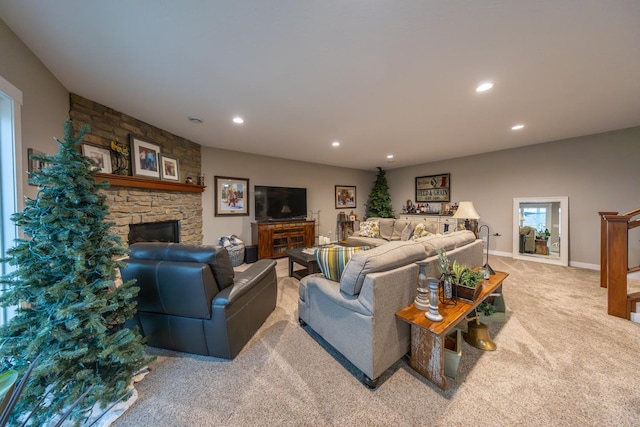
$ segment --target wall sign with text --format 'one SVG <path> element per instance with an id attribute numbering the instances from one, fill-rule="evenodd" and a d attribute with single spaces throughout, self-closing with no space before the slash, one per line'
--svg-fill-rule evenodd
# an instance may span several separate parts
<path id="1" fill-rule="evenodd" d="M 445 174 L 417 177 L 415 178 L 416 202 L 450 202 L 450 173 Z"/>

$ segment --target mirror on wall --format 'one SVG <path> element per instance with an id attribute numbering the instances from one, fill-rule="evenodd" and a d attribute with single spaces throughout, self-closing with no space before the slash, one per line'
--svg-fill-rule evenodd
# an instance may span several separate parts
<path id="1" fill-rule="evenodd" d="M 513 199 L 513 258 L 568 266 L 568 197 L 523 197 Z"/>

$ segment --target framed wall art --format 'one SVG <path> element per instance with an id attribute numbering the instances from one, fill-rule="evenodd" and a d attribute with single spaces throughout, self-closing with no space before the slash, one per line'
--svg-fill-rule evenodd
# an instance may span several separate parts
<path id="1" fill-rule="evenodd" d="M 215 216 L 249 216 L 249 179 L 229 177 L 219 176 L 214 176 L 215 194 L 214 202 L 215 206 Z"/>
<path id="2" fill-rule="evenodd" d="M 160 178 L 160 168 L 159 164 L 160 146 L 146 141 L 132 135 L 130 135 L 131 143 L 131 160 L 133 175 L 155 178 Z"/>
<path id="3" fill-rule="evenodd" d="M 88 144 L 82 144 L 82 154 L 95 162 L 96 165 L 101 173 L 105 173 L 112 174 L 111 154 L 110 150 L 105 148 L 100 147 Z"/>
<path id="4" fill-rule="evenodd" d="M 415 202 L 450 202 L 450 173 L 446 174 L 434 175 L 418 177 L 415 178 Z"/>
<path id="5" fill-rule="evenodd" d="M 177 158 L 164 154 L 160 154 L 160 166 L 161 178 L 164 180 L 179 181 L 179 163 Z"/>
<path id="6" fill-rule="evenodd" d="M 335 209 L 351 209 L 356 208 L 356 186 L 351 186 L 335 185 Z"/>

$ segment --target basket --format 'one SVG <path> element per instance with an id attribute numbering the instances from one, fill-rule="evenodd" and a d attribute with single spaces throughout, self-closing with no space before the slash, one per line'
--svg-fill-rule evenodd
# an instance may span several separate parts
<path id="1" fill-rule="evenodd" d="M 230 257 L 232 266 L 236 267 L 242 264 L 244 260 L 245 246 L 243 245 L 233 245 L 235 246 L 226 247 Z"/>

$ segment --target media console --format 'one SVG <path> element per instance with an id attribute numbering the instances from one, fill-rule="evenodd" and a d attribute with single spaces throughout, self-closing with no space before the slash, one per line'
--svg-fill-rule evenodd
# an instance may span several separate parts
<path id="1" fill-rule="evenodd" d="M 273 221 L 256 222 L 252 223 L 252 244 L 258 246 L 258 259 L 271 258 L 278 258 L 287 256 L 286 251 L 292 249 L 313 246 L 315 239 L 315 220 L 310 220 L 303 219 L 299 220 Z"/>

